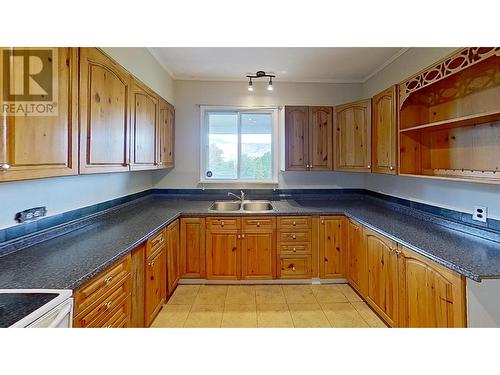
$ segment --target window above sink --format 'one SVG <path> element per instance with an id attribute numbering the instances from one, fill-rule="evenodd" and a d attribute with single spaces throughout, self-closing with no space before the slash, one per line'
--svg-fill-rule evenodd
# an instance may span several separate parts
<path id="1" fill-rule="evenodd" d="M 226 183 L 274 184 L 278 183 L 278 169 L 279 165 L 278 154 L 278 143 L 279 109 L 275 107 L 264 108 L 260 107 L 202 106 L 200 120 L 201 124 L 200 183 Z"/>

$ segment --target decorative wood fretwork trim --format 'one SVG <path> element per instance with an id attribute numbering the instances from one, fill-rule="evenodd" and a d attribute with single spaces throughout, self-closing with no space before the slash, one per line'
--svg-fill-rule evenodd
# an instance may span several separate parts
<path id="1" fill-rule="evenodd" d="M 418 73 L 399 84 L 399 107 L 400 109 L 410 94 L 434 83 L 458 72 L 490 57 L 495 55 L 500 57 L 500 47 L 468 47 L 462 49 L 447 57 L 441 60 L 432 66 Z"/>

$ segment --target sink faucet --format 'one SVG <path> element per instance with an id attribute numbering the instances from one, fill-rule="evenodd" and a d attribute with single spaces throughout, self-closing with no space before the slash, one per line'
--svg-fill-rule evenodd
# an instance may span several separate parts
<path id="1" fill-rule="evenodd" d="M 245 195 L 242 189 L 240 192 L 240 196 L 238 196 L 235 194 L 231 192 L 228 192 L 228 196 L 233 196 L 240 200 L 241 200 L 242 204 L 245 198 Z"/>

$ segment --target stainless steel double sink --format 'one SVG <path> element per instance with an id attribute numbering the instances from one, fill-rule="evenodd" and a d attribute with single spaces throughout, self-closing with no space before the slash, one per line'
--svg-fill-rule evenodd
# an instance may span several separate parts
<path id="1" fill-rule="evenodd" d="M 245 200 L 243 201 L 217 201 L 212 204 L 209 209 L 210 211 L 221 212 L 247 213 L 252 213 L 269 212 L 274 210 L 274 209 L 270 201 L 250 200 Z"/>

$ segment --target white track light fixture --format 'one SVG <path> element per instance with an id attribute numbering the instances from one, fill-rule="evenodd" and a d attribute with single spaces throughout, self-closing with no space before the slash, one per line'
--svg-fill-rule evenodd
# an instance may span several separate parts
<path id="1" fill-rule="evenodd" d="M 252 92 L 253 90 L 253 84 L 252 79 L 268 77 L 269 78 L 269 82 L 267 88 L 268 91 L 273 91 L 273 85 L 272 78 L 275 78 L 276 76 L 272 74 L 269 74 L 263 71 L 257 71 L 255 75 L 246 75 L 247 78 L 249 78 L 248 89 L 248 91 Z"/>

